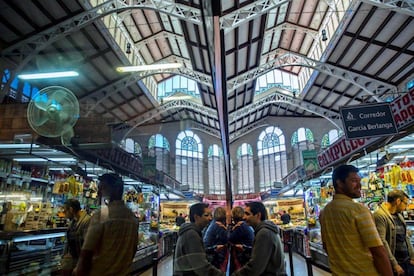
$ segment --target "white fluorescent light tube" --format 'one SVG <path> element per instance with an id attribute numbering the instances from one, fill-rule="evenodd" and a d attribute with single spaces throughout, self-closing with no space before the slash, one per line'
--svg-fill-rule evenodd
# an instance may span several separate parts
<path id="1" fill-rule="evenodd" d="M 99 167 L 94 167 L 96 168 L 91 167 L 88 167 L 87 166 L 86 171 L 93 171 L 91 172 L 96 171 L 102 171 L 105 170 Z"/>
<path id="2" fill-rule="evenodd" d="M 414 144 L 395 144 L 397 145 L 393 145 L 389 148 L 396 149 L 405 149 L 414 148 Z"/>
<path id="3" fill-rule="evenodd" d="M 40 146 L 36 144 L 0 144 L 0 149 L 16 149 L 31 148 L 39 148 Z"/>
<path id="4" fill-rule="evenodd" d="M 173 69 L 182 67 L 182 64 L 180 63 L 167 63 L 165 64 L 156 64 L 148 65 L 132 66 L 118 67 L 115 69 L 119 72 L 128 72 L 147 71 L 163 69 Z"/>
<path id="5" fill-rule="evenodd" d="M 49 161 L 62 162 L 75 162 L 76 160 L 77 159 L 71 158 L 49 158 L 49 160 L 48 160 L 44 158 L 15 158 L 12 160 L 19 162 L 45 162 Z"/>
<path id="6" fill-rule="evenodd" d="M 394 159 L 398 159 L 409 158 L 414 158 L 414 155 L 402 155 L 400 156 L 395 156 Z"/>
<path id="7" fill-rule="evenodd" d="M 15 158 L 12 160 L 19 162 L 47 162 L 47 160 L 42 158 Z"/>
<path id="8" fill-rule="evenodd" d="M 49 160 L 59 162 L 74 162 L 77 160 L 74 158 L 49 158 Z"/>
<path id="9" fill-rule="evenodd" d="M 68 77 L 75 77 L 80 75 L 77 72 L 73 71 L 62 71 L 60 72 L 50 72 L 38 73 L 26 74 L 22 74 L 18 75 L 18 78 L 26 80 L 37 79 L 59 78 Z"/>

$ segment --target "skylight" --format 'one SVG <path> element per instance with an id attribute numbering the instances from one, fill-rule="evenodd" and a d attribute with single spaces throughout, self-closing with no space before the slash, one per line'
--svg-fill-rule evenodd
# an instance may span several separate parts
<path id="1" fill-rule="evenodd" d="M 200 98 L 200 96 L 196 82 L 192 80 L 182 76 L 175 76 L 168 79 L 158 84 L 158 98 L 159 102 L 165 98 L 172 96 L 176 94 L 185 94 L 196 98 Z"/>
<path id="2" fill-rule="evenodd" d="M 299 85 L 297 76 L 276 69 L 265 74 L 261 76 L 257 79 L 255 93 L 258 94 L 262 93 L 274 87 L 282 88 L 291 92 L 293 97 L 293 93 L 298 93 L 299 89 Z"/>

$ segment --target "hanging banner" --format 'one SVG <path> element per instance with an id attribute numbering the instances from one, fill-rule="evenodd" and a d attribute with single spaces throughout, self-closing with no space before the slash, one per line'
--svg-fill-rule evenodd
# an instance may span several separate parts
<path id="1" fill-rule="evenodd" d="M 388 103 L 378 103 L 374 104 L 340 107 L 341 118 L 343 123 L 346 136 L 349 140 L 350 139 L 379 136 L 390 135 L 396 134 L 398 132 L 391 109 L 390 104 Z"/>
<path id="2" fill-rule="evenodd" d="M 316 150 L 303 150 L 302 152 L 303 164 L 306 175 L 310 175 L 315 172 L 319 169 L 319 166 L 317 160 L 317 154 Z"/>
<path id="3" fill-rule="evenodd" d="M 374 137 L 355 139 L 349 140 L 344 137 L 338 140 L 327 149 L 318 154 L 318 163 L 321 170 L 333 165 L 343 159 L 348 158 L 358 151 L 384 139 L 384 137 Z M 399 132 L 413 125 L 414 121 L 414 89 L 411 89 L 408 93 L 395 99 L 390 105 L 396 126 Z"/>

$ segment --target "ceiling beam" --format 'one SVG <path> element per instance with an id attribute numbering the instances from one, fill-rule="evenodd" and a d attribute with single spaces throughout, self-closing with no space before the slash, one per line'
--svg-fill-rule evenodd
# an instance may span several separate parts
<path id="1" fill-rule="evenodd" d="M 220 17 L 220 29 L 224 30 L 225 34 L 229 32 L 243 24 L 247 22 L 265 14 L 271 10 L 277 8 L 286 3 L 290 2 L 290 0 L 260 0 L 244 6 L 240 8 L 225 15 Z"/>
<path id="2" fill-rule="evenodd" d="M 303 100 L 299 99 L 280 93 L 277 88 L 273 88 L 269 90 L 269 95 L 256 101 L 252 104 L 238 110 L 230 115 L 230 124 L 236 123 L 237 121 L 242 119 L 242 118 L 254 113 L 265 106 L 270 105 L 277 103 L 285 103 L 296 107 L 300 109 L 305 110 L 316 115 L 326 119 L 334 125 L 338 130 L 342 130 L 342 127 L 340 125 L 340 115 L 339 113 L 311 103 L 305 102 Z"/>
<path id="3" fill-rule="evenodd" d="M 376 80 L 366 76 L 352 72 L 336 66 L 317 61 L 295 53 L 285 53 L 256 68 L 255 68 L 228 81 L 229 90 L 234 90 L 244 85 L 273 70 L 286 66 L 298 66 L 309 67 L 320 72 L 340 79 L 351 83 L 359 87 L 369 95 L 373 97 L 376 101 L 381 102 L 382 100 L 377 96 L 387 93 L 395 93 L 398 91 L 396 86 Z M 275 50 L 275 54 L 280 53 L 280 49 Z"/>
<path id="4" fill-rule="evenodd" d="M 125 124 L 131 125 L 131 129 L 123 136 L 128 137 L 132 130 L 148 122 L 158 116 L 166 114 L 172 110 L 187 110 L 185 109 L 195 110 L 202 115 L 210 118 L 214 120 L 218 120 L 217 114 L 216 110 L 191 101 L 185 100 L 175 100 L 171 101 L 168 101 L 161 105 L 157 107 L 138 116 L 134 117 Z"/>
<path id="5" fill-rule="evenodd" d="M 198 103 L 188 100 L 176 99 L 178 100 L 166 101 L 161 105 L 155 108 L 140 115 L 134 117 L 130 119 L 127 123 L 131 125 L 136 125 L 138 126 L 144 124 L 157 116 L 165 114 L 172 110 L 187 109 L 194 110 L 202 115 L 218 121 L 217 113 L 215 109 L 210 108 Z"/>
<path id="6" fill-rule="evenodd" d="M 264 34 L 264 39 L 268 39 L 272 37 L 275 33 L 285 30 L 293 30 L 297 32 L 304 33 L 309 35 L 315 40 L 316 40 L 320 39 L 321 35 L 318 31 L 305 27 L 288 22 L 284 22 L 284 23 L 278 25 L 272 28 L 266 30 Z"/>
<path id="7" fill-rule="evenodd" d="M 150 43 L 160 39 L 166 39 L 172 42 L 173 41 L 175 40 L 179 46 L 180 47 L 187 48 L 187 45 L 185 39 L 183 35 L 180 35 L 170 32 L 164 30 L 157 33 L 144 39 L 140 40 L 139 41 L 135 43 L 135 46 L 138 51 L 142 49 L 145 46 Z M 173 49 L 172 49 L 174 53 L 178 53 L 181 51 L 175 46 L 176 44 L 174 43 L 170 43 Z"/>
<path id="8" fill-rule="evenodd" d="M 187 126 L 187 129 L 194 129 L 203 132 L 208 135 L 212 136 L 218 139 L 220 139 L 220 132 L 217 128 L 213 128 L 201 123 L 191 120 Z"/>
<path id="9" fill-rule="evenodd" d="M 269 126 L 269 123 L 267 123 L 267 119 L 269 118 L 261 118 L 253 123 L 249 124 L 246 126 L 239 129 L 235 131 L 230 133 L 230 143 L 234 143 L 235 141 L 239 139 L 243 136 L 259 128 Z"/>

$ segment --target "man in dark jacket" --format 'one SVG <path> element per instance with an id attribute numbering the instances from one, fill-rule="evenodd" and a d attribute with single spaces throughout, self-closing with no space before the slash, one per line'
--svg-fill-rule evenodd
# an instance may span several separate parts
<path id="1" fill-rule="evenodd" d="M 175 221 L 177 226 L 181 226 L 184 222 L 185 224 L 185 218 L 184 218 L 182 213 L 180 213 L 179 216 L 177 216 Z"/>
<path id="2" fill-rule="evenodd" d="M 410 240 L 410 236 L 407 232 L 407 228 L 406 223 L 401 213 L 402 211 L 406 210 L 409 201 L 409 197 L 403 190 L 391 190 L 387 196 L 387 201 L 380 205 L 373 215 L 376 227 L 389 257 L 395 275 L 414 275 L 414 250 Z"/>
<path id="3" fill-rule="evenodd" d="M 255 231 L 255 236 L 253 244 L 252 255 L 247 264 L 232 274 L 237 276 L 242 275 L 250 276 L 257 275 L 287 275 L 285 269 L 285 262 L 284 258 L 283 247 L 278 233 L 278 229 L 276 225 L 270 221 L 267 221 L 267 212 L 264 205 L 260 202 L 251 202 L 246 204 L 245 213 L 244 217 L 247 224 L 253 227 Z"/>
<path id="4" fill-rule="evenodd" d="M 291 219 L 290 215 L 285 211 L 287 210 L 283 210 L 281 217 L 281 219 L 284 225 L 285 224 L 289 224 Z"/>
<path id="5" fill-rule="evenodd" d="M 178 238 L 175 249 L 174 264 L 174 276 L 195 275 L 202 275 L 221 276 L 225 274 L 208 262 L 205 251 L 202 238 L 202 231 L 209 223 L 212 219 L 211 211 L 206 203 L 196 203 L 190 207 L 190 223 L 185 223 L 181 225 L 178 235 Z"/>

